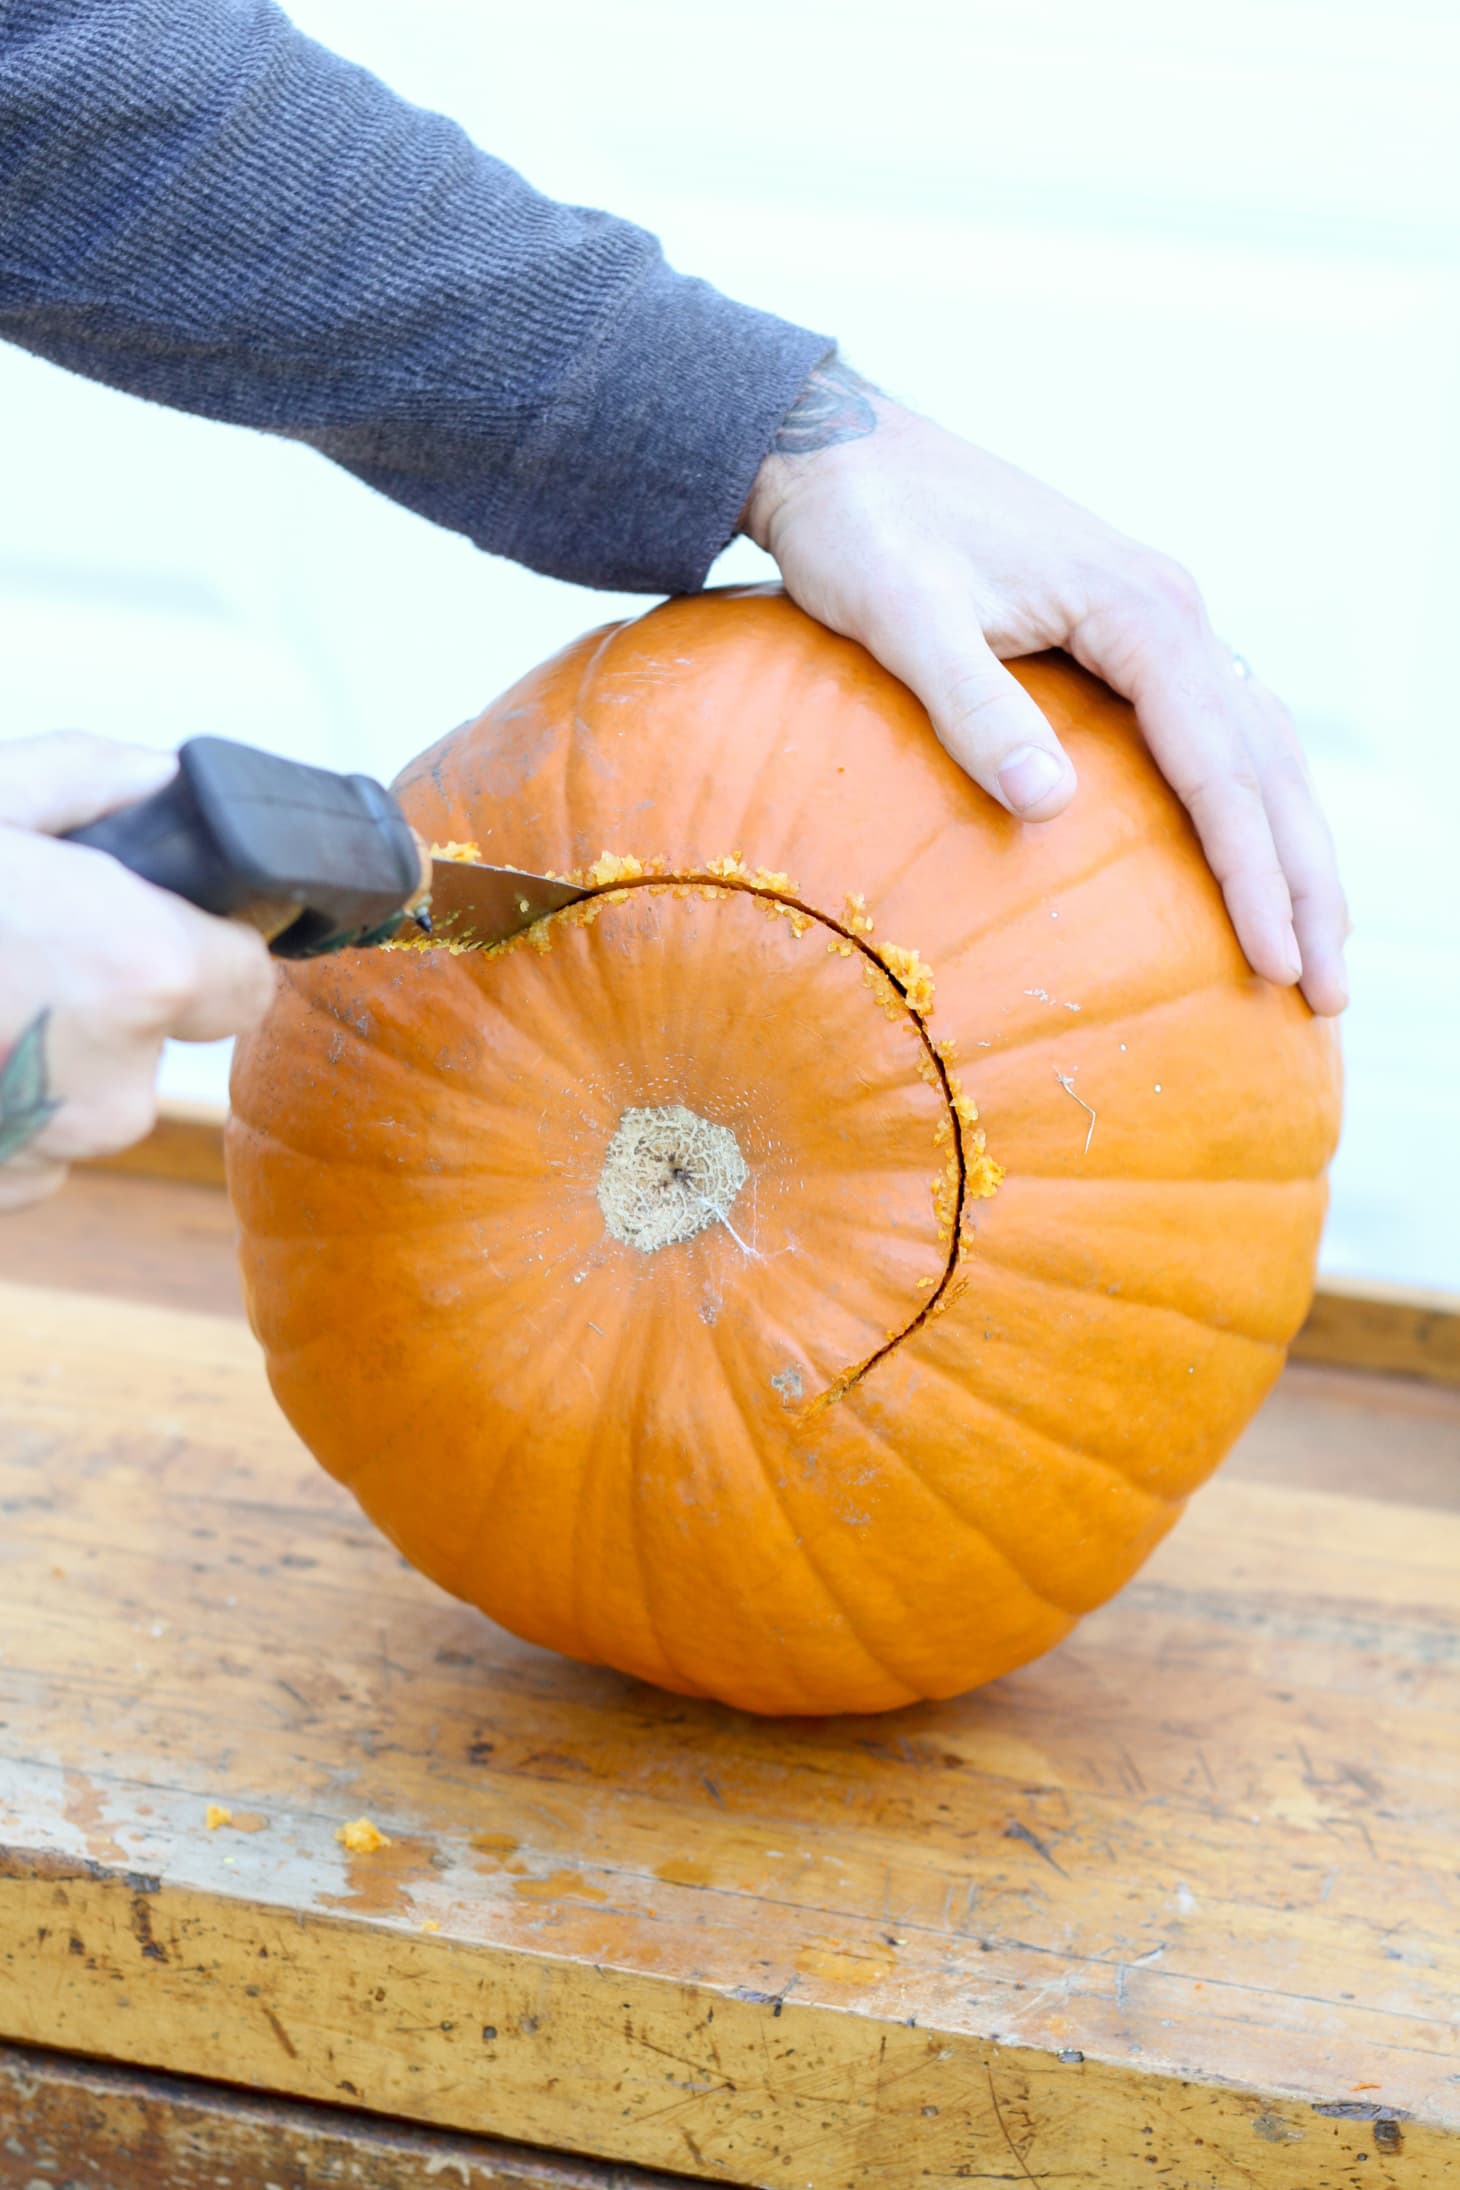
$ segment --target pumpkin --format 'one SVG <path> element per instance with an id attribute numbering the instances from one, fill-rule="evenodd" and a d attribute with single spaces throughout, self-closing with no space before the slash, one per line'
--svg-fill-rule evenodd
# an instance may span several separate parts
<path id="1" fill-rule="evenodd" d="M 397 790 L 420 833 L 506 863 L 585 875 L 597 894 L 495 951 L 381 949 L 284 967 L 271 1017 L 237 1053 L 227 1151 L 250 1311 L 280 1404 L 305 1441 L 415 1566 L 532 1643 L 758 1713 L 872 1712 L 968 1689 L 1046 1651 L 1135 1572 L 1260 1403 L 1307 1308 L 1340 1102 L 1336 1037 L 1299 998 L 1250 974 L 1186 818 L 1148 758 L 1128 708 L 1061 655 L 1014 665 L 1072 753 L 1082 789 L 1061 820 L 1028 828 L 997 809 L 944 755 L 915 699 L 855 644 L 826 632 L 773 589 L 676 600 L 574 644 L 408 768 Z"/>

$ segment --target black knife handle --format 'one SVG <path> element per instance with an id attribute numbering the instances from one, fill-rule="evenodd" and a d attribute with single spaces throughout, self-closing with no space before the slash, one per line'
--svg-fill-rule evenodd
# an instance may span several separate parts
<path id="1" fill-rule="evenodd" d="M 384 939 L 427 882 L 421 846 L 391 793 L 368 776 L 336 774 L 219 738 L 199 737 L 180 747 L 176 777 L 152 797 L 69 833 L 68 840 L 109 854 L 135 874 L 208 912 L 249 921 L 268 937 L 275 955 L 296 958 Z"/>

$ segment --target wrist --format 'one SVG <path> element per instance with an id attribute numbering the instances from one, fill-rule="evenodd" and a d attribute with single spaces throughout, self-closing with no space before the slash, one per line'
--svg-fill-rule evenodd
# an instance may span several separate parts
<path id="1" fill-rule="evenodd" d="M 806 476 L 818 469 L 827 452 L 874 435 L 887 412 L 897 408 L 834 352 L 815 367 L 777 429 L 775 438 L 755 477 L 737 528 L 767 552 L 772 552 L 776 518 L 787 497 Z"/>
<path id="2" fill-rule="evenodd" d="M 736 527 L 738 533 L 749 538 L 766 553 L 772 552 L 772 539 L 776 515 L 783 501 L 788 484 L 786 461 L 772 450 L 763 461 L 756 474 Z"/>

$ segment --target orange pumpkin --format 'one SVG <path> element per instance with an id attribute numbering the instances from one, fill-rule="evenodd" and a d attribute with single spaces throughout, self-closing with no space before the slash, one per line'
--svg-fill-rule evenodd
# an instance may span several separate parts
<path id="1" fill-rule="evenodd" d="M 1065 818 L 1031 829 L 1002 814 L 946 758 L 906 689 L 772 590 L 684 599 L 583 639 L 412 765 L 399 790 L 418 830 L 511 864 L 594 872 L 601 894 L 496 953 L 366 952 L 285 968 L 271 1018 L 238 1053 L 228 1151 L 251 1313 L 281 1406 L 313 1450 L 416 1566 L 535 1643 L 763 1713 L 875 1711 L 985 1682 L 1046 1649 L 1132 1575 L 1263 1398 L 1307 1305 L 1340 1101 L 1334 1032 L 1247 969 L 1185 817 L 1147 758 L 1128 709 L 1062 656 L 1015 665 L 1073 754 L 1082 790 Z"/>

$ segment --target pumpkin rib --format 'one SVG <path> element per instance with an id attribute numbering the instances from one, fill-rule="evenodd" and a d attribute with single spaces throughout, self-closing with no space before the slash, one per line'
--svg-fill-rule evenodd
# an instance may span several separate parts
<path id="1" fill-rule="evenodd" d="M 1319 1183 L 1311 1173 L 1254 1173 L 1245 1171 L 1237 1175 L 1218 1178 L 1194 1176 L 1187 1172 L 1153 1173 L 1142 1171 L 1135 1179 L 1141 1188 L 1190 1187 L 1220 1189 L 1247 1186 L 1289 1187 Z M 1053 1186 L 1109 1186 L 1131 1176 L 1114 1172 L 1054 1172 L 1033 1170 L 1020 1161 L 1017 1174 L 1020 1179 Z"/>
<path id="2" fill-rule="evenodd" d="M 1073 1623 L 1091 1608 L 1087 1605 L 1069 1607 L 1033 1581 L 1029 1573 L 990 1529 L 983 1517 L 975 1518 L 960 1509 L 950 1493 L 932 1484 L 877 1424 L 859 1413 L 858 1427 L 880 1445 L 927 1494 L 934 1502 L 950 1514 L 962 1530 L 975 1536 L 1007 1566 L 1019 1584 L 1035 1601 Z M 1127 1485 L 1138 1495 L 1146 1495 L 1140 1486 Z"/>
<path id="3" fill-rule="evenodd" d="M 1125 1490 L 1178 1510 L 1186 1503 L 1188 1493 L 1171 1497 L 1132 1477 L 1116 1458 L 1068 1437 L 1055 1434 L 1037 1421 L 1024 1419 L 972 1389 L 934 1356 L 924 1351 L 916 1355 L 919 1374 L 931 1373 L 953 1389 L 963 1407 L 983 1413 L 998 1425 L 1029 1431 L 1067 1457 L 1117 1479 Z"/>
<path id="4" fill-rule="evenodd" d="M 369 1032 L 363 1031 L 354 1020 L 346 1017 L 329 995 L 317 993 L 300 979 L 293 965 L 287 964 L 283 970 L 284 984 L 299 1001 L 306 1013 L 325 1017 L 332 1026 L 369 1051 L 372 1060 L 384 1059 L 404 1073 L 413 1077 L 418 1074 L 447 1089 L 452 1097 L 461 1097 L 461 1088 L 445 1071 L 436 1069 L 433 1062 L 416 1056 L 403 1057 L 388 1043 L 389 1028 L 373 1025 Z M 449 961 L 453 970 L 456 961 Z"/>
<path id="5" fill-rule="evenodd" d="M 741 1439 L 741 1465 L 748 1456 L 751 1471 L 759 1480 L 786 1540 L 807 1563 L 837 1624 L 859 1650 L 881 1688 L 890 1683 L 897 1692 L 896 1699 L 881 1707 L 890 1708 L 918 1700 L 923 1690 L 909 1683 L 905 1674 L 886 1660 L 863 1633 L 841 1594 L 810 1551 L 753 1437 L 746 1432 Z M 709 1697 L 715 1692 L 686 1671 L 664 1645 L 662 1629 L 647 1582 L 647 1558 L 644 1539 L 643 1486 L 639 1471 L 630 1467 L 630 1531 L 641 1572 L 646 1575 L 643 1609 L 663 1665 L 670 1671 L 677 1692 L 696 1697 Z M 574 1615 L 578 1635 L 588 1637 L 588 1626 Z"/>
<path id="6" fill-rule="evenodd" d="M 230 1115 L 230 1131 L 235 1121 L 260 1144 L 278 1149 L 297 1159 L 315 1164 L 326 1176 L 348 1170 L 376 1175 L 380 1168 L 380 1156 L 368 1152 L 362 1155 L 331 1152 L 327 1158 L 316 1151 L 258 1124 L 245 1111 L 235 1108 Z M 402 1170 L 402 1176 L 428 1177 L 446 1182 L 480 1176 L 479 1167 L 468 1164 L 446 1165 L 433 1157 L 429 1171 L 424 1164 L 412 1166 L 409 1172 Z M 306 1236 L 287 1232 L 269 1236 L 283 1238 Z"/>
<path id="7" fill-rule="evenodd" d="M 1010 1258 L 999 1254 L 997 1248 L 986 1242 L 982 1250 L 983 1258 L 989 1263 L 1017 1274 L 1024 1282 L 1047 1289 L 1076 1295 L 1112 1308 L 1130 1308 L 1141 1314 L 1170 1316 L 1219 1338 L 1230 1339 L 1270 1352 L 1284 1353 L 1289 1340 L 1265 1337 L 1229 1323 L 1219 1323 L 1163 1301 L 1126 1292 L 1123 1284 L 1120 1293 L 1099 1292 L 1073 1278 L 1064 1279 L 1040 1274 L 1021 1268 Z"/>
<path id="8" fill-rule="evenodd" d="M 1171 1194 L 1176 1180 L 1158 1181 L 1154 1193 L 1128 1179 L 1084 1180 L 1083 1204 L 1087 1212 L 1075 1254 L 1069 1253 L 1066 1181 L 1041 1181 L 1022 1171 L 998 1203 L 999 1221 L 976 1233 L 976 1248 L 988 1269 L 1017 1274 L 1025 1268 L 1077 1293 L 1108 1294 L 1131 1305 L 1176 1308 L 1212 1331 L 1231 1332 L 1263 1344 L 1287 1345 L 1306 1298 L 1299 1272 L 1316 1251 L 1324 1212 L 1323 1190 L 1311 1177 L 1264 1183 L 1226 1180 L 1231 1213 L 1221 1223 L 1232 1238 L 1240 1240 L 1260 1225 L 1283 1250 L 1256 1286 L 1243 1262 L 1209 1254 L 1201 1245 L 1210 1216 L 1195 1200 L 1191 1208 Z M 1273 1287 L 1274 1273 L 1284 1272 L 1285 1282 Z"/>
<path id="9" fill-rule="evenodd" d="M 1231 989 L 1231 979 L 1215 974 L 1211 979 L 1188 986 L 1180 986 L 1133 1006 L 1116 994 L 1106 1007 L 1092 1010 L 1082 1006 L 1078 1016 L 1050 1031 L 1040 1027 L 1009 1040 L 996 1036 L 981 1054 L 986 1063 L 1037 1048 L 1042 1043 L 1062 1043 L 1067 1050 L 1072 1041 L 1087 1031 L 1102 1030 L 1115 1024 L 1136 1026 L 1143 1019 L 1204 994 Z"/>
<path id="10" fill-rule="evenodd" d="M 953 968 L 991 936 L 1008 932 L 1046 905 L 1051 897 L 1068 895 L 1123 864 L 1141 850 L 1160 848 L 1163 840 L 1158 831 L 1148 829 L 1108 847 L 1089 862 L 1056 878 L 1045 878 L 1030 896 L 1003 909 L 996 915 L 942 945 L 939 955 L 943 965 Z"/>
<path id="11" fill-rule="evenodd" d="M 463 1525 L 454 1535 L 454 1552 L 443 1568 L 427 1569 L 437 1584 L 464 1603 L 479 1603 L 468 1578 L 474 1565 L 487 1548 L 489 1562 L 489 1534 L 500 1488 L 518 1454 L 508 1447 L 498 1457 L 496 1466 L 488 1469 L 479 1479 L 471 1522 Z M 353 1495 L 360 1499 L 358 1474 L 348 1483 Z M 421 1564 L 418 1557 L 412 1563 Z"/>
<path id="12" fill-rule="evenodd" d="M 639 1579 L 638 1597 L 652 1644 L 675 1692 L 704 1698 L 709 1692 L 680 1666 L 665 1641 L 663 1626 L 654 1605 L 651 1573 L 644 1542 L 641 1479 L 628 1454 L 628 1533 Z M 573 1532 L 567 1595 L 572 1623 L 577 1634 L 590 1638 L 594 1622 L 584 1617 L 583 1605 L 589 1561 L 584 1558 L 581 1544 L 587 1516 L 597 1502 L 586 1494 L 579 1499 Z M 595 1644 L 600 1662 L 613 1662 L 599 1645 Z M 606 1459 L 599 1462 L 599 1475 L 606 1464 Z"/>
<path id="13" fill-rule="evenodd" d="M 329 1473 L 359 1497 L 359 1485 L 371 1468 L 386 1460 L 395 1461 L 395 1446 L 403 1442 L 414 1424 L 441 1408 L 442 1388 L 439 1382 L 413 1389 L 408 1412 L 392 1417 L 388 1409 L 379 1405 L 371 1412 L 375 1444 L 342 1468 L 332 1459 L 322 1461 Z M 311 1334 L 291 1344 L 281 1344 L 275 1339 L 265 1339 L 270 1383 L 276 1391 L 311 1353 L 338 1344 L 338 1332 L 325 1320 Z M 399 1300 L 377 1300 L 364 1312 L 357 1309 L 351 1324 L 352 1349 L 358 1353 L 368 1352 L 367 1342 L 377 1330 L 388 1333 L 399 1329 L 402 1308 Z M 502 1453 L 503 1466 L 512 1456 L 511 1446 Z M 412 1312 L 420 1312 L 419 1304 L 412 1303 Z"/>
<path id="14" fill-rule="evenodd" d="M 661 1660 L 671 1677 L 671 1685 L 678 1692 L 695 1698 L 709 1698 L 710 1691 L 682 1671 L 665 1643 L 662 1622 L 655 1606 L 653 1586 L 646 1549 L 643 1507 L 643 1487 L 639 1472 L 631 1465 L 629 1469 L 629 1533 L 640 1583 L 639 1594 L 650 1635 Z"/>
<path id="15" fill-rule="evenodd" d="M 1021 1428 L 1033 1427 L 1035 1437 L 1075 1461 L 1119 1481 L 1121 1488 L 1156 1511 L 1167 1510 L 1174 1519 L 1186 1502 L 1185 1498 L 1172 1499 L 1146 1485 L 1132 1480 L 1116 1462 L 1052 1435 L 1034 1425 L 1015 1424 Z M 961 1512 L 946 1493 L 940 1495 L 964 1527 L 979 1535 L 1012 1569 L 1029 1594 L 1052 1610 L 1075 1620 L 1084 1616 L 1090 1606 L 1069 1607 L 1036 1585 L 1014 1557 L 990 1531 L 985 1519 Z M 920 1373 L 930 1368 L 954 1389 L 965 1404 L 972 1395 L 937 1362 L 919 1359 Z M 864 1414 L 858 1414 L 858 1427 L 897 1454 L 886 1434 Z M 975 1398 L 974 1404 L 999 1424 L 1009 1424 L 1013 1418 L 993 1403 Z M 911 1468 L 921 1482 L 921 1471 Z"/>
<path id="16" fill-rule="evenodd" d="M 390 1044 L 390 1026 L 375 1027 L 368 1035 L 333 1010 L 327 999 L 315 997 L 299 983 L 290 983 L 309 1011 L 323 1011 L 333 1024 L 341 1027 L 369 1050 L 372 1059 L 383 1057 L 408 1074 L 420 1073 L 458 1097 L 462 1090 L 447 1074 L 415 1056 L 404 1057 Z M 484 947 L 477 951 L 453 953 L 445 950 L 419 951 L 414 944 L 407 949 L 390 943 L 386 948 L 407 963 L 412 956 L 430 956 L 430 978 L 445 981 L 449 986 L 470 991 L 477 1009 L 489 1001 L 478 982 L 473 979 L 469 967 L 475 957 L 491 960 L 500 954 L 498 948 Z M 546 920 L 534 923 L 534 929 L 546 925 Z M 531 928 L 522 932 L 524 936 L 533 932 Z"/>
<path id="17" fill-rule="evenodd" d="M 905 1704 L 918 1701 L 923 1691 L 918 1683 L 909 1684 L 906 1675 L 882 1657 L 865 1636 L 838 1588 L 831 1582 L 804 1536 L 798 1533 L 780 1488 L 771 1471 L 771 1463 L 747 1433 L 746 1442 L 772 1501 L 782 1518 L 786 1531 L 840 1622 L 877 1674 L 901 1691 L 901 1702 Z"/>

